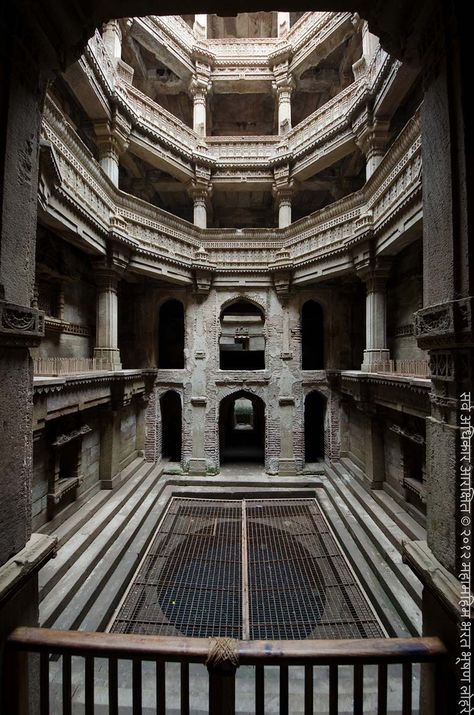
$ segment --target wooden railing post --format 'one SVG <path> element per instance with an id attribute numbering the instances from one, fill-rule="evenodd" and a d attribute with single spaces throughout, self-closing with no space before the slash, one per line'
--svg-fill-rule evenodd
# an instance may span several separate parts
<path id="1" fill-rule="evenodd" d="M 2 707 L 0 711 L 13 715 L 29 715 L 29 688 L 28 665 L 29 658 L 27 652 L 20 651 L 7 647 L 5 651 L 2 684 Z"/>
<path id="2" fill-rule="evenodd" d="M 209 680 L 209 715 L 235 715 L 235 675 L 237 667 L 229 662 L 223 662 L 216 665 L 208 664 Z"/>

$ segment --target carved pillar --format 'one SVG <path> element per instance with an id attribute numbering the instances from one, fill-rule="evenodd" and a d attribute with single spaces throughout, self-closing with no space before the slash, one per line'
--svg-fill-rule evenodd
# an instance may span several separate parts
<path id="1" fill-rule="evenodd" d="M 274 184 L 273 191 L 278 207 L 278 228 L 284 228 L 288 226 L 292 223 L 292 199 L 294 192 L 294 185 L 293 181 L 290 181 L 284 185 L 278 184 Z"/>
<path id="2" fill-rule="evenodd" d="M 207 228 L 207 224 L 208 208 L 212 191 L 211 183 L 207 181 L 194 180 L 188 190 L 193 200 L 193 223 L 198 227 L 203 229 Z"/>
<path id="3" fill-rule="evenodd" d="M 191 397 L 192 411 L 192 456 L 189 462 L 189 473 L 192 475 L 206 474 L 205 441 L 205 417 L 207 402 L 207 398 L 203 396 Z"/>
<path id="4" fill-rule="evenodd" d="M 114 185 L 118 187 L 119 183 L 119 160 L 122 153 L 127 149 L 131 125 L 123 116 L 116 112 L 111 120 L 103 120 L 94 122 L 94 130 L 96 135 L 99 154 L 99 162 L 102 168 Z"/>
<path id="5" fill-rule="evenodd" d="M 100 443 L 99 476 L 102 489 L 112 489 L 119 471 L 120 439 L 120 412 L 115 405 L 111 405 L 101 414 L 100 431 Z"/>
<path id="6" fill-rule="evenodd" d="M 118 299 L 117 290 L 119 281 L 123 271 L 123 267 L 101 263 L 95 266 L 95 273 L 97 288 L 96 331 L 96 344 L 93 357 L 99 362 L 100 369 L 117 370 L 121 369 L 120 353 L 118 347 Z"/>
<path id="7" fill-rule="evenodd" d="M 194 33 L 197 39 L 207 39 L 208 29 L 208 16 L 205 14 L 196 14 L 195 16 L 193 28 Z"/>
<path id="8" fill-rule="evenodd" d="M 193 128 L 196 133 L 204 137 L 206 136 L 207 115 L 207 97 L 211 87 L 211 83 L 209 78 L 210 74 L 210 66 L 200 62 L 196 61 L 196 71 L 190 83 L 190 92 L 193 98 Z"/>
<path id="9" fill-rule="evenodd" d="M 114 60 L 121 59 L 122 49 L 122 32 L 118 20 L 112 20 L 104 24 L 102 31 L 102 37 L 106 48 L 110 56 Z"/>
<path id="10" fill-rule="evenodd" d="M 279 38 L 285 36 L 288 32 L 290 28 L 290 12 L 277 12 L 277 32 Z"/>
<path id="11" fill-rule="evenodd" d="M 364 20 L 362 27 L 362 54 L 368 66 L 377 49 L 379 45 L 379 41 L 378 37 L 374 35 L 370 32 L 368 23 Z"/>
<path id="12" fill-rule="evenodd" d="M 277 94 L 278 110 L 278 134 L 283 135 L 287 133 L 292 128 L 291 113 L 291 95 L 294 88 L 294 81 L 289 69 L 289 64 L 288 57 L 286 54 L 279 59 L 279 63 L 273 66 L 273 71 L 275 79 L 273 87 Z"/>
<path id="13" fill-rule="evenodd" d="M 297 473 L 294 452 L 294 446 L 293 433 L 295 401 L 294 396 L 283 396 L 279 397 L 280 417 L 280 456 L 278 464 L 278 473 L 282 476 L 288 475 L 289 476 Z"/>
<path id="14" fill-rule="evenodd" d="M 366 424 L 365 455 L 365 475 L 372 489 L 381 489 L 385 478 L 385 468 L 384 445 L 383 435 L 384 429 L 383 422 L 381 418 L 374 409 L 372 405 L 365 408 Z"/>
<path id="15" fill-rule="evenodd" d="M 386 324 L 386 282 L 390 268 L 387 264 L 378 265 L 360 272 L 360 277 L 366 284 L 366 344 L 361 370 L 370 371 L 375 364 L 388 363 L 390 359 L 390 353 L 387 347 Z"/>
<path id="16" fill-rule="evenodd" d="M 363 116 L 357 121 L 358 126 L 355 130 L 357 135 L 356 143 L 364 154 L 366 158 L 366 181 L 372 176 L 384 157 L 389 136 L 389 128 L 390 124 L 389 120 L 382 117 L 372 117 L 370 112 L 365 112 Z"/>

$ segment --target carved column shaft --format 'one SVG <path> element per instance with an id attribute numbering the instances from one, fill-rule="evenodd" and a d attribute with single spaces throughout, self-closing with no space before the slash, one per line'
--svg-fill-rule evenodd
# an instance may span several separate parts
<path id="1" fill-rule="evenodd" d="M 278 131 L 280 135 L 288 132 L 292 128 L 291 100 L 292 88 L 291 83 L 277 87 L 278 109 Z"/>
<path id="2" fill-rule="evenodd" d="M 100 361 L 103 369 L 121 369 L 120 353 L 118 347 L 118 301 L 117 290 L 119 275 L 113 270 L 104 269 L 96 271 L 97 293 L 96 332 L 96 345 L 93 356 Z"/>
<path id="3" fill-rule="evenodd" d="M 376 363 L 387 363 L 390 359 L 390 353 L 387 347 L 386 326 L 386 272 L 382 275 L 371 273 L 365 279 L 367 288 L 366 303 L 366 347 L 364 351 L 362 370 L 370 370 Z"/>
<path id="4" fill-rule="evenodd" d="M 118 20 L 113 20 L 108 22 L 103 26 L 102 37 L 107 50 L 108 50 L 109 54 L 114 60 L 121 58 L 122 50 L 122 32 Z"/>

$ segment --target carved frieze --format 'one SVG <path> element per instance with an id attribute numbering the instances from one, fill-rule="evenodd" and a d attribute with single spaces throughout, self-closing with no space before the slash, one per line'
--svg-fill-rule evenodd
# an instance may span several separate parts
<path id="1" fill-rule="evenodd" d="M 0 301 L 0 345 L 5 346 L 37 346 L 44 335 L 44 313 L 38 309 L 26 307 Z"/>

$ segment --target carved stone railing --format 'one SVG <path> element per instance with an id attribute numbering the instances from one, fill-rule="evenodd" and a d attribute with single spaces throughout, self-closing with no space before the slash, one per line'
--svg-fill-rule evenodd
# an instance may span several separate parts
<path id="1" fill-rule="evenodd" d="M 179 119 L 131 85 L 127 75 L 110 58 L 100 35 L 97 31 L 89 41 L 81 63 L 86 74 L 95 73 L 101 87 L 110 101 L 118 104 L 131 121 L 133 134 L 147 137 L 151 151 L 160 151 L 164 147 L 190 162 L 197 161 L 215 168 L 222 162 L 237 168 L 244 162 L 249 166 L 255 158 L 255 170 L 261 169 L 263 163 L 267 163 L 269 171 L 279 161 L 295 160 L 317 148 L 323 155 L 325 142 L 331 140 L 333 148 L 335 136 L 340 133 L 343 140 L 352 132 L 351 120 L 371 95 L 375 96 L 390 66 L 400 66 L 379 47 L 369 66 L 358 79 L 298 125 L 285 137 L 200 137 Z M 263 64 L 268 68 L 272 56 L 270 52 L 287 45 L 287 41 L 270 38 L 244 40 L 231 38 L 223 40 L 209 40 L 201 43 L 213 62 L 213 48 L 230 62 L 252 73 L 259 62 L 259 53 L 266 58 Z M 306 13 L 295 37 L 291 30 L 288 36 L 295 45 L 309 43 L 314 50 L 315 37 L 320 33 L 321 39 L 342 23 L 347 23 L 352 17 L 347 13 Z M 140 18 L 143 27 L 179 35 L 177 24 L 184 32 L 180 47 L 189 49 L 192 36 L 191 28 L 179 17 L 157 18 Z M 222 66 L 224 61 L 215 62 Z"/>
<path id="2" fill-rule="evenodd" d="M 382 234 L 387 226 L 412 202 L 417 201 L 421 212 L 421 161 L 419 116 L 409 122 L 363 190 L 357 192 L 282 229 L 201 229 L 146 202 L 116 189 L 106 177 L 97 163 L 52 100 L 48 98 L 44 113 L 43 134 L 50 144 L 57 175 L 55 185 L 49 189 L 53 197 L 75 215 L 81 217 L 100 237 L 112 236 L 131 251 L 147 255 L 151 260 L 177 265 L 189 271 L 195 267 L 206 268 L 212 271 L 273 271 L 284 267 L 295 270 L 310 263 L 316 263 L 337 252 L 349 255 L 355 243 Z M 42 209 L 47 212 L 50 199 L 46 195 L 41 201 Z M 59 216 L 58 210 L 54 208 L 55 221 Z M 45 176 L 40 185 L 49 180 Z"/>
<path id="3" fill-rule="evenodd" d="M 35 375 L 42 376 L 56 376 L 68 374 L 78 374 L 92 371 L 96 371 L 104 369 L 100 359 L 92 358 L 68 357 L 35 357 L 33 360 L 33 370 Z"/>
<path id="4" fill-rule="evenodd" d="M 430 378 L 430 370 L 429 361 L 421 359 L 418 360 L 410 359 L 400 360 L 391 360 L 375 363 L 370 368 L 372 372 L 425 378 Z"/>

